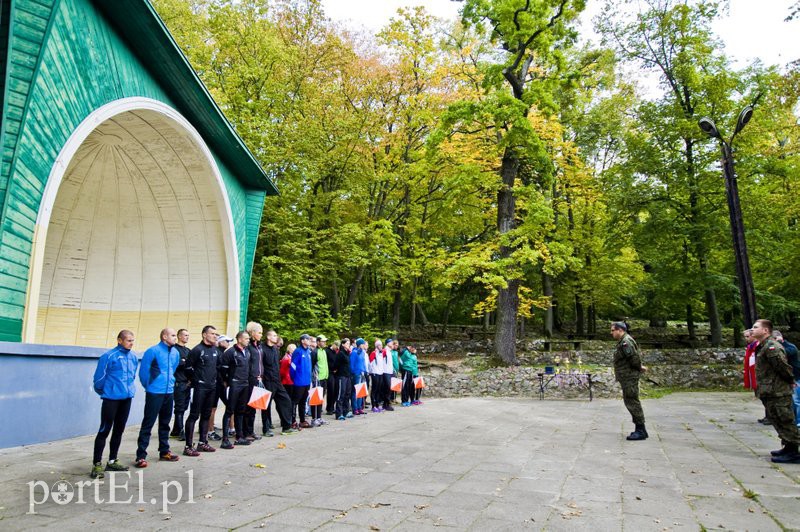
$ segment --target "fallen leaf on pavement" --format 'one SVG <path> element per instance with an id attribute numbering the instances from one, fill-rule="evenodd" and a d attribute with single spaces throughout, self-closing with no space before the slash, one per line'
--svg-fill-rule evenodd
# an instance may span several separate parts
<path id="1" fill-rule="evenodd" d="M 259 468 L 266 468 L 265 464 L 257 463 L 252 465 L 254 466 L 252 467 Z"/>
<path id="2" fill-rule="evenodd" d="M 277 446 L 278 449 L 284 449 L 286 448 L 286 444 L 281 442 L 282 443 L 278 443 Z"/>

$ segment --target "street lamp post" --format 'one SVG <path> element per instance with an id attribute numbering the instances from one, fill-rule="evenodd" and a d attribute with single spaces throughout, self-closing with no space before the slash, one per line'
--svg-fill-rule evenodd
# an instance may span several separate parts
<path id="1" fill-rule="evenodd" d="M 751 274 L 747 249 L 742 214 L 739 199 L 738 186 L 734 168 L 734 162 L 732 150 L 732 144 L 735 138 L 751 119 L 753 112 L 753 107 L 749 104 L 741 112 L 738 117 L 736 128 L 730 140 L 726 141 L 722 136 L 713 121 L 708 118 L 703 118 L 698 122 L 701 129 L 710 136 L 718 139 L 722 152 L 722 161 L 732 237 L 735 257 L 736 270 L 743 311 L 744 323 L 746 328 L 750 327 L 758 318 L 755 296 L 755 292 Z"/>

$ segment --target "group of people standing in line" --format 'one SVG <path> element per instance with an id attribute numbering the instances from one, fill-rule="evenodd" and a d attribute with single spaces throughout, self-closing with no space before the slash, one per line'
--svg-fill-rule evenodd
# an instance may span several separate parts
<path id="1" fill-rule="evenodd" d="M 139 468 L 147 467 L 147 450 L 153 427 L 158 422 L 159 460 L 177 462 L 180 457 L 171 451 L 170 438 L 185 441 L 183 456 L 197 457 L 202 452 L 216 452 L 209 440 L 221 441 L 220 449 L 249 445 L 263 437 L 255 432 L 256 409 L 248 406 L 255 387 L 263 388 L 270 394 L 266 409 L 261 410 L 262 436 L 273 437 L 272 406 L 274 402 L 284 436 L 323 425 L 322 408 L 340 422 L 365 413 L 366 401 L 358 391 L 362 383 L 368 388 L 373 413 L 394 410 L 395 393 L 393 383 L 400 379 L 401 406 L 420 405 L 421 382 L 415 348 L 409 344 L 398 354 L 398 343 L 395 339 L 376 340 L 370 352 L 364 339 L 334 341 L 330 347 L 325 336 L 300 335 L 299 344 L 288 344 L 282 357 L 283 341 L 273 329 L 265 332 L 260 324 L 251 322 L 233 338 L 219 334 L 213 325 L 202 328 L 202 340 L 193 348 L 188 348 L 189 332 L 185 329 L 162 329 L 159 343 L 147 349 L 140 360 L 132 350 L 135 339 L 133 331 L 121 330 L 117 338 L 117 346 L 102 355 L 98 361 L 93 381 L 94 389 L 102 399 L 100 428 L 95 439 L 91 478 L 103 478 L 105 471 L 127 471 L 128 467 L 119 462 L 118 452 L 136 388 L 135 381 L 137 374 L 146 394 L 143 419 L 139 433 L 134 465 Z M 217 405 L 221 399 L 225 407 L 220 436 L 213 426 Z M 101 459 L 110 434 L 109 459 L 104 469 Z M 199 420 L 198 443 L 194 445 L 195 427 Z M 317 391 L 317 401 L 309 401 L 309 392 Z"/>

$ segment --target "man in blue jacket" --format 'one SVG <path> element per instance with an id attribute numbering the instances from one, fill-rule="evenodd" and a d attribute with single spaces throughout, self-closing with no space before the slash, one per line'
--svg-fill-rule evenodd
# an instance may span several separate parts
<path id="1" fill-rule="evenodd" d="M 120 464 L 117 458 L 122 436 L 128 417 L 132 400 L 135 394 L 135 378 L 138 360 L 132 349 L 134 342 L 134 333 L 128 330 L 121 330 L 117 338 L 118 345 L 101 356 L 94 374 L 93 383 L 94 390 L 102 397 L 101 424 L 94 443 L 93 466 L 90 478 L 103 478 L 102 456 L 107 438 L 111 434 L 109 458 L 105 471 L 127 471 L 128 467 Z"/>
<path id="2" fill-rule="evenodd" d="M 173 347 L 177 342 L 177 335 L 175 329 L 167 328 L 160 332 L 160 342 L 146 350 L 143 356 L 139 370 L 139 379 L 146 392 L 144 415 L 138 439 L 135 465 L 139 468 L 147 467 L 147 450 L 153 426 L 157 417 L 159 424 L 158 431 L 160 460 L 174 462 L 179 460 L 178 456 L 171 452 L 169 443 L 170 423 L 173 406 L 173 397 L 175 378 L 174 373 L 180 361 L 179 352 Z"/>
<path id="3" fill-rule="evenodd" d="M 290 374 L 293 384 L 293 407 L 298 408 L 299 424 L 299 428 L 309 428 L 312 426 L 305 420 L 305 407 L 311 382 L 311 374 L 312 368 L 310 346 L 311 336 L 307 334 L 303 334 L 300 338 L 301 346 L 296 349 L 292 354 L 292 360 L 290 366 Z"/>

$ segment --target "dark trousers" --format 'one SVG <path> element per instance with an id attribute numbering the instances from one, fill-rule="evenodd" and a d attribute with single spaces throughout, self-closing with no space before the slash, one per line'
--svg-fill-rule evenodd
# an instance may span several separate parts
<path id="1" fill-rule="evenodd" d="M 335 413 L 336 417 L 345 416 L 351 409 L 350 401 L 352 393 L 351 390 L 353 385 L 350 377 L 339 377 L 335 379 L 337 382 L 336 388 L 339 393 L 335 403 Z"/>
<path id="2" fill-rule="evenodd" d="M 293 406 L 292 416 L 293 420 L 298 418 L 301 423 L 305 421 L 305 409 L 309 391 L 309 386 L 298 386 L 294 385 L 292 392 L 292 408 Z M 297 418 L 295 418 L 295 410 L 297 413 Z"/>
<path id="3" fill-rule="evenodd" d="M 270 413 L 272 404 L 274 404 L 280 420 L 282 431 L 291 427 L 292 419 L 292 400 L 290 395 L 281 383 L 277 382 L 267 382 L 264 387 L 272 393 L 269 407 L 266 412 Z"/>
<path id="4" fill-rule="evenodd" d="M 147 449 L 149 445 L 152 430 L 157 418 L 158 420 L 159 455 L 163 455 L 170 451 L 169 440 L 170 424 L 173 408 L 173 394 L 158 394 L 147 392 L 146 394 L 144 410 L 144 416 L 139 434 L 136 455 L 136 459 L 145 459 L 147 456 Z"/>
<path id="5" fill-rule="evenodd" d="M 339 377 L 330 376 L 327 380 L 327 392 L 326 409 L 326 413 L 330 414 L 335 411 L 335 406 L 338 400 L 339 390 Z"/>
<path id="6" fill-rule="evenodd" d="M 415 399 L 415 390 L 413 378 L 411 371 L 402 370 L 402 377 L 401 400 L 404 403 L 409 403 Z"/>
<path id="7" fill-rule="evenodd" d="M 180 382 L 176 381 L 174 387 L 174 422 L 171 435 L 178 436 L 184 427 L 183 418 L 184 420 L 184 414 L 189 407 L 191 389 L 188 384 L 188 382 Z"/>
<path id="8" fill-rule="evenodd" d="M 254 387 L 254 383 L 251 383 L 248 387 L 245 402 L 245 410 L 243 416 L 243 428 L 245 436 L 254 435 L 255 427 L 256 410 L 248 405 L 247 404 L 249 401 Z"/>
<path id="9" fill-rule="evenodd" d="M 383 391 L 382 389 L 383 394 L 382 399 L 384 407 L 387 407 L 391 405 L 393 393 L 391 389 L 391 380 L 394 374 L 383 374 Z"/>
<path id="10" fill-rule="evenodd" d="M 231 418 L 233 416 L 236 438 L 240 439 L 244 437 L 244 417 L 246 402 L 250 399 L 247 393 L 249 386 L 246 384 L 239 384 L 233 383 L 228 389 L 228 394 L 226 408 L 223 418 L 223 423 L 224 439 L 228 439 L 227 432 Z"/>
<path id="11" fill-rule="evenodd" d="M 284 388 L 289 396 L 290 400 L 290 420 L 293 425 L 296 421 L 296 410 L 294 406 L 294 385 L 283 384 Z"/>
<path id="12" fill-rule="evenodd" d="M 383 386 L 383 375 L 370 374 L 370 401 L 373 408 L 380 407 L 383 398 L 383 394 L 382 390 Z"/>
<path id="13" fill-rule="evenodd" d="M 321 418 L 322 414 L 322 405 L 318 405 L 314 406 L 311 406 L 311 415 L 312 419 L 316 419 Z M 328 379 L 323 379 L 318 381 L 317 386 L 322 387 L 323 391 L 327 390 L 327 385 Z"/>
<path id="14" fill-rule="evenodd" d="M 190 413 L 184 428 L 186 440 L 186 446 L 191 447 L 193 442 L 194 430 L 195 423 L 199 418 L 199 435 L 198 440 L 202 443 L 207 443 L 211 411 L 215 405 L 217 396 L 216 389 L 198 387 L 194 389 L 194 396 L 191 405 Z"/>
<path id="15" fill-rule="evenodd" d="M 93 463 L 101 462 L 104 449 L 107 438 L 111 434 L 109 461 L 117 460 L 118 452 L 122 437 L 129 414 L 132 398 L 122 400 L 103 399 L 101 409 L 101 424 L 94 443 Z"/>

